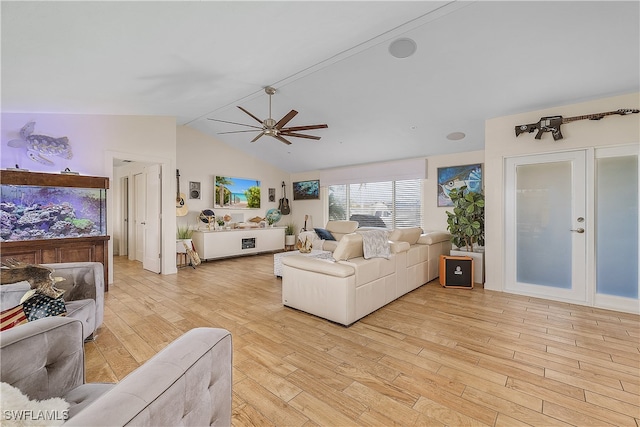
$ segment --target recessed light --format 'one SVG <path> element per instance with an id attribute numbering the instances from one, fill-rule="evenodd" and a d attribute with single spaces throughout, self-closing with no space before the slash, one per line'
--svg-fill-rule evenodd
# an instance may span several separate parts
<path id="1" fill-rule="evenodd" d="M 401 38 L 393 41 L 389 46 L 389 51 L 391 55 L 397 58 L 406 58 L 412 55 L 416 52 L 417 48 L 417 44 L 414 40 L 407 38 Z"/>
<path id="2" fill-rule="evenodd" d="M 464 138 L 465 138 L 466 134 L 462 132 L 452 132 L 446 136 L 447 139 L 452 140 L 460 140 Z"/>

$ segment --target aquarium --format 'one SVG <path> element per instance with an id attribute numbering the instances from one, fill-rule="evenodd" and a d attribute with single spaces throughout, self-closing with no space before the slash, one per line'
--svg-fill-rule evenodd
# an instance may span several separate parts
<path id="1" fill-rule="evenodd" d="M 48 239 L 73 238 L 106 235 L 106 189 L 99 188 L 59 187 L 3 184 L 0 187 L 0 242 Z"/>

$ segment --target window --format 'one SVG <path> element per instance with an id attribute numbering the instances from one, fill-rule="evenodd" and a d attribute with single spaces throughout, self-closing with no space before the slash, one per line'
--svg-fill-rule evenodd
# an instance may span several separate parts
<path id="1" fill-rule="evenodd" d="M 329 196 L 329 220 L 344 220 L 349 219 L 358 221 L 361 227 L 384 227 L 389 229 L 399 227 L 422 226 L 422 180 L 418 179 L 411 180 L 393 181 L 337 185 L 328 186 Z"/>

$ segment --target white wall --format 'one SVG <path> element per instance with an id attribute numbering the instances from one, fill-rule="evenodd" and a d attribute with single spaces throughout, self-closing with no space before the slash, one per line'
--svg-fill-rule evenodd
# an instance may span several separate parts
<path id="1" fill-rule="evenodd" d="M 16 162 L 21 167 L 36 172 L 58 173 L 66 168 L 79 172 L 83 175 L 104 176 L 110 178 L 110 189 L 107 193 L 107 231 L 110 235 L 117 229 L 111 212 L 115 211 L 114 201 L 118 194 L 118 185 L 114 185 L 113 159 L 117 158 L 160 163 L 171 173 L 165 173 L 162 185 L 164 190 L 171 189 L 170 193 L 175 193 L 175 175 L 170 172 L 175 169 L 176 137 L 176 118 L 151 116 L 127 116 L 27 113 L 2 113 L 0 164 L 2 169 L 15 167 Z M 29 121 L 35 121 L 35 133 L 55 137 L 68 137 L 74 156 L 68 160 L 53 158 L 54 166 L 46 166 L 28 159 L 25 148 L 14 148 L 6 146 L 9 140 L 19 138 L 19 131 Z M 162 251 L 163 255 L 162 271 L 166 274 L 175 273 L 175 217 L 164 215 Z M 174 212 L 174 199 L 164 198 L 163 211 Z M 109 264 L 113 264 L 113 240 L 109 241 Z M 109 269 L 110 276 L 109 283 L 113 282 L 113 269 Z"/>
<path id="2" fill-rule="evenodd" d="M 189 212 L 186 216 L 177 218 L 177 225 L 206 226 L 198 220 L 199 213 L 205 209 L 212 209 L 218 217 L 225 214 L 238 214 L 246 220 L 258 216 L 264 218 L 268 209 L 278 207 L 279 200 L 282 196 L 282 181 L 286 183 L 288 197 L 291 187 L 289 173 L 281 170 L 255 157 L 250 156 L 221 142 L 214 138 L 199 131 L 186 126 L 177 126 L 177 167 L 180 172 L 180 191 L 186 195 L 186 202 Z M 216 175 L 261 180 L 261 207 L 257 209 L 242 209 L 214 208 L 214 180 Z M 201 182 L 201 199 L 190 199 L 188 189 L 189 181 Z M 268 202 L 268 188 L 274 188 L 276 192 L 275 202 Z M 284 225 L 290 221 L 289 216 L 283 216 L 278 225 Z M 172 201 L 176 200 L 173 194 Z"/>
<path id="3" fill-rule="evenodd" d="M 504 255 L 505 248 L 504 237 L 504 158 L 523 155 L 629 144 L 637 144 L 640 140 L 640 114 L 633 114 L 626 116 L 612 115 L 598 121 L 582 120 L 562 125 L 563 140 L 554 141 L 550 133 L 545 133 L 541 140 L 534 140 L 534 134 L 522 134 L 516 138 L 515 125 L 534 123 L 544 116 L 560 115 L 564 117 L 570 117 L 626 109 L 640 109 L 640 93 L 629 94 L 524 113 L 491 119 L 486 122 L 485 133 L 485 151 L 486 239 L 485 250 L 486 278 L 485 289 L 504 290 Z"/>
<path id="4" fill-rule="evenodd" d="M 438 184 L 437 169 L 443 167 L 457 166 L 471 164 L 484 163 L 484 151 L 467 152 L 428 157 L 427 164 L 428 165 L 427 178 L 424 183 L 423 196 L 424 219 L 422 227 L 426 230 L 447 230 L 447 219 L 446 210 L 452 211 L 452 207 L 438 207 L 437 198 Z"/>

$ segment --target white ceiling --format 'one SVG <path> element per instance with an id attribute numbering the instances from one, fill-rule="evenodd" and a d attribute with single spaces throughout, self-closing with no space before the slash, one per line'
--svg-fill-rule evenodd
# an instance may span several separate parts
<path id="1" fill-rule="evenodd" d="M 272 1 L 13 2 L 1 1 L 2 111 L 7 112 L 160 115 L 176 116 L 178 124 L 188 125 L 289 172 L 298 172 L 363 163 L 484 149 L 484 121 L 489 118 L 621 94 L 640 91 L 640 3 L 636 1 L 503 2 L 367 1 L 344 2 Z M 319 141 L 291 137 L 292 146 L 268 137 L 249 143 L 256 133 L 218 134 L 248 128 L 206 120 L 212 118 L 254 125 L 258 123 L 237 108 L 238 104 L 263 120 L 268 117 L 268 99 L 263 87 L 275 86 L 272 116 L 276 121 L 293 108 L 300 113 L 287 125 L 293 126 L 327 123 L 330 128 L 305 132 L 322 137 Z M 399 60 L 388 53 L 389 43 L 404 36 L 417 42 L 416 54 Z M 452 142 L 445 137 L 452 132 L 465 132 L 466 138 Z"/>

